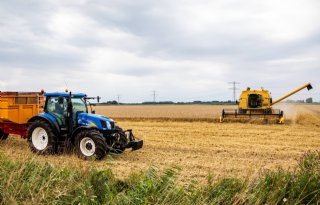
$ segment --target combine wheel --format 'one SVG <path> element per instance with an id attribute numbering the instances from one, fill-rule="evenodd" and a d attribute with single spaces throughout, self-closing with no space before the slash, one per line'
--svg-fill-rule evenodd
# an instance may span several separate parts
<path id="1" fill-rule="evenodd" d="M 0 140 L 6 140 L 8 138 L 9 134 L 4 133 L 1 129 L 0 132 Z"/>
<path id="2" fill-rule="evenodd" d="M 57 138 L 52 128 L 47 122 L 43 121 L 39 120 L 41 121 L 36 121 L 31 124 L 28 129 L 28 137 L 29 145 L 32 151 L 39 154 L 52 154 L 56 153 L 56 140 Z"/>
<path id="3" fill-rule="evenodd" d="M 80 158 L 87 160 L 92 160 L 96 159 L 100 160 L 104 158 L 107 152 L 107 147 L 104 139 L 101 133 L 95 130 L 84 130 L 77 135 L 75 141 L 76 143 L 75 148 L 77 153 Z"/>

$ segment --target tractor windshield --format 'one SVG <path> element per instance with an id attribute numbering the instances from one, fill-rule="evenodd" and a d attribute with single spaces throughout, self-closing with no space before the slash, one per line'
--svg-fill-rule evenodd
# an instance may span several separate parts
<path id="1" fill-rule="evenodd" d="M 81 112 L 87 113 L 87 108 L 86 104 L 82 98 L 72 98 L 71 101 L 72 101 L 73 109 L 73 113 L 76 113 L 80 111 Z"/>

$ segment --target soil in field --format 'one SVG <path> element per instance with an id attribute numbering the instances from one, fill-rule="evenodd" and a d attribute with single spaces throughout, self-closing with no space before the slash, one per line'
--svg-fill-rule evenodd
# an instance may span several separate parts
<path id="1" fill-rule="evenodd" d="M 44 163 L 50 163 L 56 166 L 87 170 L 91 167 L 105 168 L 110 167 L 119 178 L 125 177 L 132 171 L 146 170 L 149 166 L 156 166 L 161 170 L 171 166 L 177 166 L 181 168 L 180 182 L 187 182 L 194 179 L 204 182 L 209 173 L 217 177 L 231 176 L 236 177 L 254 177 L 266 169 L 295 169 L 298 161 L 306 151 L 320 149 L 320 121 L 319 106 L 299 106 L 294 108 L 286 107 L 291 113 L 290 123 L 282 125 L 270 124 L 217 123 L 202 121 L 196 121 L 192 122 L 162 119 L 156 116 L 157 120 L 148 120 L 122 119 L 114 115 L 119 125 L 124 128 L 132 128 L 136 136 L 144 140 L 144 146 L 141 150 L 135 151 L 126 150 L 121 156 L 109 156 L 100 162 L 89 162 L 78 159 L 74 154 L 64 154 L 52 156 L 38 156 L 31 154 L 26 141 L 11 135 L 8 140 L 0 142 L 1 146 L 0 151 L 13 158 L 22 160 L 29 157 Z"/>
<path id="2" fill-rule="evenodd" d="M 111 105 L 109 106 L 99 106 L 95 107 L 96 112 L 110 118 L 118 120 L 131 120 L 133 119 L 138 120 L 142 119 L 146 120 L 150 119 L 186 121 L 201 121 L 218 122 L 221 115 L 223 109 L 233 110 L 237 110 L 237 105 Z M 290 104 L 282 103 L 275 106 L 274 105 L 274 109 L 279 109 L 284 111 L 284 116 L 287 123 L 296 122 L 298 117 L 301 113 L 305 114 L 320 115 L 320 105 L 302 105 Z"/>
<path id="3" fill-rule="evenodd" d="M 103 115 L 111 118 L 120 119 L 157 119 L 192 120 L 200 120 L 204 121 L 207 120 L 211 121 L 215 119 L 218 119 L 221 114 L 223 108 L 236 109 L 236 106 L 208 105 L 122 105 L 118 106 L 98 106 L 95 108 L 97 112 Z"/>

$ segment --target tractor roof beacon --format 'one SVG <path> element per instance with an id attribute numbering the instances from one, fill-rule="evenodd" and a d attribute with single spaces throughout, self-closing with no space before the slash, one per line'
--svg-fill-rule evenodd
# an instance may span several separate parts
<path id="1" fill-rule="evenodd" d="M 94 99 L 86 97 L 86 94 L 82 93 L 53 92 L 53 93 L 44 93 L 45 99 L 44 111 L 28 120 L 29 125 L 27 133 L 31 150 L 37 153 L 43 154 L 48 153 L 55 153 L 65 149 L 74 148 L 80 158 L 87 159 L 102 159 L 109 151 L 115 153 L 121 153 L 127 148 L 132 148 L 132 150 L 137 150 L 143 147 L 143 141 L 135 138 L 131 130 L 122 130 L 120 127 L 116 126 L 114 121 L 101 115 L 94 114 L 93 111 L 90 115 L 88 112 L 88 99 Z"/>

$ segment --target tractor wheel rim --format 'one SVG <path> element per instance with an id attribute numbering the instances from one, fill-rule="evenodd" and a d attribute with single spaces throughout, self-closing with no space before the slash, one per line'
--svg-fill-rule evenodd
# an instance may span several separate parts
<path id="1" fill-rule="evenodd" d="M 46 131 L 46 130 L 41 127 L 36 127 L 32 133 L 32 142 L 35 148 L 39 150 L 43 150 L 47 147 L 48 143 L 48 135 Z"/>
<path id="2" fill-rule="evenodd" d="M 82 154 L 88 157 L 92 156 L 95 152 L 96 147 L 94 142 L 91 138 L 87 137 L 83 138 L 80 142 L 80 149 Z"/>

